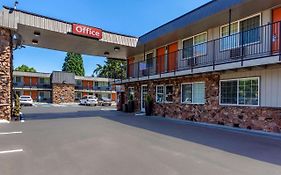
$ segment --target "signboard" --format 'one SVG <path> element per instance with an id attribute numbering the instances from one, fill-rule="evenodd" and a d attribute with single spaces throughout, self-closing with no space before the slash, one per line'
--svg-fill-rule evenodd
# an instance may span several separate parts
<path id="1" fill-rule="evenodd" d="M 79 24 L 72 24 L 72 33 L 77 35 L 86 36 L 92 38 L 101 39 L 102 37 L 102 30 L 97 28 L 87 26 Z"/>

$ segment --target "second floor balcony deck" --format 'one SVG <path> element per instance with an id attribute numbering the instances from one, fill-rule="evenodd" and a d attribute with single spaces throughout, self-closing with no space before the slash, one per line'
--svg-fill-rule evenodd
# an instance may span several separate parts
<path id="1" fill-rule="evenodd" d="M 281 23 L 277 22 L 237 33 L 232 34 L 224 37 L 181 49 L 176 52 L 170 53 L 163 55 L 159 55 L 154 58 L 129 64 L 127 68 L 127 81 L 158 78 L 191 74 L 234 69 L 243 67 L 247 67 L 278 63 L 281 61 L 280 57 L 281 49 Z"/>

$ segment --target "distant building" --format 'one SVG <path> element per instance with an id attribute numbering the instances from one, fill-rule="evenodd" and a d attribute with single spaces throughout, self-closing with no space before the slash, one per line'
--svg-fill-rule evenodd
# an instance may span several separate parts
<path id="1" fill-rule="evenodd" d="M 40 102 L 59 103 L 69 103 L 77 101 L 86 95 L 94 95 L 98 97 L 98 98 L 105 97 L 114 101 L 116 100 L 116 86 L 112 86 L 112 79 L 95 77 L 77 76 L 71 73 L 61 72 L 56 71 L 52 73 L 38 73 L 24 72 L 14 71 L 13 74 L 13 91 L 19 95 L 30 95 L 34 101 Z"/>

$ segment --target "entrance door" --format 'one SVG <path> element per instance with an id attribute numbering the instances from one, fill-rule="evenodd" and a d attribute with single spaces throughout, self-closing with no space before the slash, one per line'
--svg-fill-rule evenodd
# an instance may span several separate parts
<path id="1" fill-rule="evenodd" d="M 141 111 L 144 112 L 145 112 L 145 101 L 148 94 L 148 86 L 146 85 L 142 85 L 141 88 Z"/>
<path id="2" fill-rule="evenodd" d="M 280 46 L 279 47 L 280 43 L 280 29 L 281 13 L 281 8 L 277 8 L 272 11 L 272 20 L 273 24 L 272 29 L 272 52 L 275 53 L 279 52 Z"/>
<path id="3" fill-rule="evenodd" d="M 177 43 L 170 44 L 168 47 L 168 72 L 170 72 L 175 71 L 176 67 L 176 61 L 177 63 L 176 58 L 177 60 L 178 43 L 176 42 Z"/>
<path id="4" fill-rule="evenodd" d="M 157 73 L 159 74 L 164 72 L 165 68 L 165 47 L 163 47 L 158 49 L 157 50 Z"/>

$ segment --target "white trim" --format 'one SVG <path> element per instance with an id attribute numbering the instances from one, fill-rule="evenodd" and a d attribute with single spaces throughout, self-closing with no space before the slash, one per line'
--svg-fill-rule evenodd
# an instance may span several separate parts
<path id="1" fill-rule="evenodd" d="M 242 78 L 226 79 L 220 80 L 219 85 L 219 105 L 222 106 L 232 106 L 249 107 L 259 107 L 260 105 L 260 100 L 261 102 L 260 95 L 260 90 L 261 86 L 260 81 L 260 77 L 245 77 L 247 78 Z M 256 105 L 247 105 L 239 104 L 239 81 L 242 80 L 254 80 L 252 79 L 257 79 L 258 81 L 258 104 Z M 237 81 L 237 104 L 222 104 L 221 101 L 221 82 L 227 82 L 230 81 Z"/>
<path id="2" fill-rule="evenodd" d="M 181 95 L 181 102 L 179 103 L 183 104 L 196 105 L 202 105 L 206 104 L 206 82 L 204 81 L 200 81 L 198 82 L 193 82 L 185 83 L 181 83 L 181 91 L 180 95 Z M 192 103 L 184 102 L 182 100 L 183 100 L 182 97 L 182 92 L 183 94 L 182 87 L 184 85 L 192 85 L 192 89 L 193 87 L 193 84 L 204 84 L 205 88 L 205 98 L 204 96 L 205 102 L 203 103 L 198 103 L 190 102 Z M 192 96 L 193 94 L 193 89 L 192 90 Z M 192 100 L 193 102 L 193 97 Z"/>

